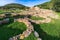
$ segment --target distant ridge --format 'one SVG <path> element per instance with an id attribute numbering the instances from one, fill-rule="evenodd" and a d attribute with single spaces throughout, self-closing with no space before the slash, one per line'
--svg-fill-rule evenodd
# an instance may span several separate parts
<path id="1" fill-rule="evenodd" d="M 23 9 L 30 8 L 21 4 L 15 3 L 9 3 L 11 4 L 7 4 L 3 6 L 0 6 L 0 10 L 1 8 L 5 9 L 9 9 L 16 8 Z"/>

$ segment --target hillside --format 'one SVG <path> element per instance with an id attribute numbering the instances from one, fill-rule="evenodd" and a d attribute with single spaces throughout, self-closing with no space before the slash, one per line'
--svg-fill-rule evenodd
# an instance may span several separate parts
<path id="1" fill-rule="evenodd" d="M 39 5 L 35 5 L 37 6 L 44 9 L 49 9 L 48 3 L 49 5 L 50 3 L 51 2 L 46 2 L 44 3 Z"/>
<path id="2" fill-rule="evenodd" d="M 9 4 L 4 5 L 6 6 L 0 6 L 0 14 L 6 12 L 13 12 L 17 13 L 24 10 L 28 9 L 30 7 L 25 6 L 21 4 L 13 3 Z"/>
<path id="3" fill-rule="evenodd" d="M 23 9 L 28 8 L 28 7 L 21 4 L 13 3 L 9 4 L 5 4 L 7 5 L 0 7 L 1 8 L 6 9 L 10 9 L 14 8 L 17 9 L 15 8 Z"/>
<path id="4" fill-rule="evenodd" d="M 37 6 L 44 9 L 50 9 L 55 11 L 60 12 L 60 0 L 51 0 L 51 1 L 43 3 L 44 4 L 35 5 Z"/>

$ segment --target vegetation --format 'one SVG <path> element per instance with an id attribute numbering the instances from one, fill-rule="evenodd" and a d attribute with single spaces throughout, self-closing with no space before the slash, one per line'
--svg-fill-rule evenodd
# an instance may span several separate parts
<path id="1" fill-rule="evenodd" d="M 39 5 L 35 5 L 37 6 L 44 9 L 49 9 L 49 8 L 48 4 L 51 2 L 46 2 L 44 3 Z"/>
<path id="2" fill-rule="evenodd" d="M 21 33 L 25 30 L 26 30 L 26 25 L 24 23 L 16 22 L 14 23 L 7 24 L 3 25 L 0 25 L 0 40 L 7 40 L 11 37 L 12 37 Z"/>
<path id="3" fill-rule="evenodd" d="M 26 30 L 26 25 L 25 24 L 21 22 L 22 23 L 18 22 L 16 22 L 12 23 L 3 25 L 0 25 L 0 40 L 8 40 L 9 38 L 22 33 L 22 32 Z M 27 38 L 23 39 L 26 40 L 36 40 L 36 38 L 32 32 L 31 35 Z"/>
<path id="4" fill-rule="evenodd" d="M 0 21 L 4 19 L 2 18 L 0 18 Z"/>
<path id="5" fill-rule="evenodd" d="M 59 32 L 60 28 L 60 19 L 54 20 L 56 19 L 51 19 L 53 20 L 49 23 L 39 24 L 32 23 L 34 27 L 34 30 L 38 32 L 40 36 L 41 39 L 42 37 L 42 40 L 60 40 L 60 30 Z"/>
<path id="6" fill-rule="evenodd" d="M 45 18 L 39 17 L 31 16 L 31 19 L 34 20 L 43 20 Z"/>
<path id="7" fill-rule="evenodd" d="M 60 12 L 60 0 L 53 0 L 54 4 L 53 3 L 53 8 L 55 11 Z"/>
<path id="8" fill-rule="evenodd" d="M 18 13 L 24 10 L 29 9 L 29 7 L 19 4 L 15 3 L 10 3 L 12 4 L 8 4 L 4 6 L 1 6 L 0 9 L 0 14 L 6 12 L 11 12 Z"/>
<path id="9" fill-rule="evenodd" d="M 46 24 L 42 24 L 40 25 L 42 29 L 45 33 L 44 33 L 40 36 L 44 39 L 42 40 L 60 40 L 60 35 L 59 37 L 60 33 L 60 30 L 59 32 L 60 28 L 60 24 L 59 26 L 60 22 L 60 20 L 59 22 L 60 18 L 59 20 L 55 20 L 50 23 Z M 43 36 L 42 37 L 42 35 L 43 35 Z"/>
<path id="10" fill-rule="evenodd" d="M 42 40 L 60 40 L 60 19 L 57 20 L 53 19 L 52 20 L 50 23 L 44 24 L 46 23 L 42 24 L 38 24 L 32 23 L 33 27 L 34 25 L 34 30 L 38 32 L 40 36 L 41 39 L 42 37 Z M 11 37 L 12 37 L 21 33 L 25 30 L 26 30 L 26 25 L 24 23 L 16 22 L 12 23 L 14 22 L 11 23 L 2 25 L 0 25 L 0 40 L 7 40 Z M 31 35 L 28 37 L 23 40 L 37 40 L 37 39 L 32 32 Z M 59 13 L 59 15 L 60 15 L 60 14 Z"/>
<path id="11" fill-rule="evenodd" d="M 50 9 L 54 10 L 55 11 L 60 12 L 60 0 L 52 0 L 50 1 L 39 5 L 35 5 L 41 8 Z"/>
<path id="12" fill-rule="evenodd" d="M 23 40 L 37 40 L 37 39 L 34 35 L 34 33 L 32 33 L 28 36 L 30 37 L 28 37 Z"/>
<path id="13" fill-rule="evenodd" d="M 30 8 L 23 5 L 15 3 L 10 3 L 12 4 L 8 4 L 4 6 L 0 7 L 0 8 L 7 9 L 23 9 Z"/>
<path id="14" fill-rule="evenodd" d="M 47 23 L 42 24 L 38 24 L 32 23 L 33 27 L 34 25 L 34 30 L 38 32 L 41 39 L 42 37 L 42 40 L 60 40 L 60 19 L 56 20 L 54 19 L 53 18 L 51 22 L 46 24 Z M 26 25 L 23 23 L 17 22 L 13 22 L 13 18 L 10 18 L 11 23 L 0 25 L 0 40 L 8 40 L 9 38 L 19 34 L 26 30 Z M 0 9 L 0 13 L 9 12 L 20 12 L 20 10 L 25 10 L 26 7 L 22 5 L 18 4 L 19 5 L 13 4 L 10 4 L 6 5 L 2 7 L 0 7 L 1 8 L 2 8 L 5 10 Z M 47 2 L 40 5 L 37 5 L 38 7 L 47 9 L 51 9 L 55 11 L 60 12 L 60 4 L 59 6 L 60 2 L 59 0 L 52 0 L 49 2 Z M 23 40 L 37 40 L 37 39 L 32 32 L 31 35 L 28 37 Z M 37 17 L 39 18 L 32 16 L 31 19 L 36 20 L 43 20 L 44 18 Z M 60 17 L 60 13 L 56 13 L 59 15 Z M 3 20 L 2 17 L 0 20 Z M 3 8 L 7 8 L 5 9 Z M 13 7 L 13 11 L 12 9 Z M 22 15 L 21 17 L 23 17 Z M 20 6 L 21 6 L 21 7 L 20 8 Z M 22 8 L 22 6 L 23 6 L 23 7 Z M 15 7 L 15 8 L 14 9 L 14 7 Z M 27 8 L 28 8 L 28 7 L 27 6 Z"/>

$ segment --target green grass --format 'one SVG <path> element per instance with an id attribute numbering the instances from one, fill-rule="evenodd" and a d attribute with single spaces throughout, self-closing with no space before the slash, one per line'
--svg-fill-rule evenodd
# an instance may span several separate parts
<path id="1" fill-rule="evenodd" d="M 53 24 L 53 22 L 46 24 L 42 24 L 40 25 L 42 30 L 45 32 L 44 35 L 43 39 L 44 37 L 45 39 L 43 40 L 60 40 L 60 20 L 55 20 Z M 45 34 L 46 34 L 46 35 L 45 36 Z"/>
<path id="2" fill-rule="evenodd" d="M 38 32 L 40 36 L 39 37 L 43 39 L 41 40 L 60 40 L 60 19 L 54 20 L 56 19 L 52 19 L 52 21 L 51 22 L 46 24 L 47 23 L 42 24 L 38 24 L 32 23 L 33 27 L 34 25 L 34 30 Z M 24 23 L 14 22 L 16 23 L 11 23 L 6 25 L 0 26 L 0 40 L 8 40 L 8 38 L 13 37 L 13 36 L 21 33 L 25 30 L 26 30 L 26 25 Z M 37 39 L 32 32 L 30 36 L 29 34 L 29 37 L 28 37 L 23 40 L 37 40 Z M 60 15 L 59 13 L 58 15 Z"/>
<path id="3" fill-rule="evenodd" d="M 11 37 L 12 37 L 21 33 L 25 30 L 26 30 L 26 25 L 24 23 L 14 22 L 16 23 L 7 24 L 2 26 L 1 24 L 0 27 L 0 40 L 7 40 Z"/>
<path id="4" fill-rule="evenodd" d="M 28 37 L 23 40 L 37 40 L 37 39 L 34 35 L 34 33 L 32 33 L 28 36 L 30 37 Z"/>
<path id="5" fill-rule="evenodd" d="M 21 22 L 22 23 L 16 22 L 14 23 L 7 24 L 1 25 L 0 26 L 0 40 L 7 40 L 11 37 L 12 37 L 21 33 L 24 33 L 22 32 L 26 30 L 26 25 L 25 24 Z M 31 35 L 28 37 L 23 40 L 36 40 L 36 38 L 32 32 Z"/>
<path id="6" fill-rule="evenodd" d="M 60 40 L 60 18 L 59 19 L 52 19 L 52 21 L 49 23 L 48 24 L 40 24 L 40 27 L 44 32 L 42 32 L 43 34 L 41 35 L 42 38 L 43 38 L 43 40 Z M 60 14 L 58 14 L 60 16 Z M 42 37 L 42 35 L 44 36 Z M 44 34 L 44 35 L 43 35 Z"/>
<path id="7" fill-rule="evenodd" d="M 0 14 L 4 13 L 2 12 L 4 11 L 0 10 Z"/>
<path id="8" fill-rule="evenodd" d="M 40 36 L 41 39 L 42 37 L 42 40 L 60 40 L 60 19 L 52 19 L 52 21 L 51 22 L 46 24 L 47 23 L 42 24 L 38 24 L 32 23 L 34 27 L 34 30 L 38 32 Z M 60 15 L 59 13 L 58 15 Z"/>
<path id="9" fill-rule="evenodd" d="M 39 34 L 41 39 L 42 37 L 42 40 L 60 40 L 60 19 L 58 20 L 53 20 L 55 21 L 47 24 L 43 23 L 45 24 L 39 24 L 41 25 L 33 23 L 32 23 L 34 27 L 35 31 L 37 31 Z"/>
<path id="10" fill-rule="evenodd" d="M 31 19 L 34 20 L 43 20 L 45 18 L 39 17 L 31 16 Z"/>
<path id="11" fill-rule="evenodd" d="M 11 10 L 7 9 L 5 10 L 1 10 L 0 8 L 0 14 L 4 14 L 6 12 L 11 12 L 18 13 L 22 12 L 21 9 Z"/>

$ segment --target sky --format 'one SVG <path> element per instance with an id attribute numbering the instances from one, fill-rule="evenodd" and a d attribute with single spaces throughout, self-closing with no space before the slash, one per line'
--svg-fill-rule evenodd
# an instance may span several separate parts
<path id="1" fill-rule="evenodd" d="M 20 4 L 31 7 L 35 5 L 42 4 L 42 3 L 50 1 L 51 0 L 0 0 L 0 6 L 4 6 L 4 5 L 12 3 L 16 3 Z"/>

